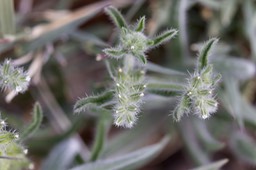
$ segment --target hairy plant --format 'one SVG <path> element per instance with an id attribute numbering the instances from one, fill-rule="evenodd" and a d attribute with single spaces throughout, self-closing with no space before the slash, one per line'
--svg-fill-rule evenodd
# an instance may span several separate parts
<path id="1" fill-rule="evenodd" d="M 29 75 L 22 69 L 24 68 L 15 67 L 10 59 L 6 59 L 0 66 L 0 87 L 4 90 L 12 90 L 16 92 L 17 93 L 22 93 L 26 91 L 29 85 L 30 79 L 31 79 Z"/>
<path id="2" fill-rule="evenodd" d="M 216 112 L 218 104 L 213 93 L 215 89 L 217 84 L 221 80 L 221 75 L 213 73 L 213 65 L 208 63 L 208 58 L 211 53 L 213 46 L 217 43 L 218 39 L 213 38 L 208 41 L 202 48 L 200 51 L 198 58 L 197 66 L 193 74 L 191 74 L 187 84 L 184 89 L 183 95 L 182 95 L 178 104 L 174 111 L 173 115 L 175 120 L 179 121 L 183 115 L 192 112 L 200 117 L 200 118 L 205 119 L 209 117 L 212 113 Z"/>
<path id="3" fill-rule="evenodd" d="M 168 30 L 155 37 L 151 38 L 147 36 L 143 32 L 145 28 L 145 17 L 141 17 L 135 25 L 128 25 L 123 17 L 119 11 L 115 7 L 110 6 L 110 7 L 105 8 L 106 13 L 108 14 L 118 29 L 119 33 L 118 37 L 120 42 L 114 47 L 107 48 L 103 50 L 106 55 L 111 58 L 117 59 L 119 62 L 118 66 L 108 69 L 112 78 L 114 82 L 114 96 L 113 100 L 115 104 L 114 104 L 113 108 L 114 116 L 114 125 L 129 128 L 133 127 L 137 119 L 137 116 L 140 111 L 140 108 L 143 101 L 144 92 L 147 86 L 145 79 L 145 74 L 146 70 L 145 66 L 147 63 L 147 59 L 146 54 L 149 50 L 162 44 L 168 41 L 172 38 L 177 34 L 177 30 L 173 29 Z M 88 99 L 88 97 L 79 101 L 78 101 L 74 108 L 75 111 L 78 111 L 78 107 L 82 100 Z M 88 105 L 84 105 L 83 107 L 88 107 Z"/>
<path id="4" fill-rule="evenodd" d="M 26 158 L 26 154 L 28 153 L 28 149 L 27 149 L 23 146 L 21 142 L 19 142 L 20 138 L 18 133 L 14 131 L 11 131 L 7 130 L 7 123 L 2 119 L 0 119 L 1 128 L 0 129 L 0 166 L 2 170 L 18 170 L 23 168 L 27 168 L 31 169 L 33 168 L 33 164 Z"/>

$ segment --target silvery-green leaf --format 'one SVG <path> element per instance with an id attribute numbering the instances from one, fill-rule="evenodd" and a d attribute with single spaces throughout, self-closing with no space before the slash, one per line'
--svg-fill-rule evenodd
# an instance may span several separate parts
<path id="1" fill-rule="evenodd" d="M 242 160 L 253 165 L 256 165 L 256 161 L 255 163 L 256 157 L 256 143 L 251 137 L 246 134 L 242 132 L 235 132 L 231 137 L 230 141 L 230 145 L 232 149 L 232 150 L 237 157 Z"/>
<path id="2" fill-rule="evenodd" d="M 165 31 L 161 33 L 161 34 L 157 36 L 152 39 L 154 43 L 152 46 L 152 47 L 156 47 L 166 42 L 175 37 L 176 34 L 177 36 L 178 31 L 174 29 L 170 29 L 170 30 Z"/>
<path id="3" fill-rule="evenodd" d="M 148 62 L 146 66 L 147 71 L 149 71 L 162 74 L 171 75 L 179 75 L 183 76 L 186 74 L 184 73 L 176 70 L 172 70 L 174 69 L 164 67 L 150 62 Z"/>
<path id="4" fill-rule="evenodd" d="M 150 161 L 157 156 L 166 145 L 168 142 L 170 138 L 166 137 L 158 143 L 143 148 L 132 152 L 125 155 L 121 155 L 117 157 L 104 160 L 100 160 L 95 162 L 89 163 L 79 166 L 76 167 L 70 170 L 119 170 L 126 170 L 137 169 Z"/>
<path id="5" fill-rule="evenodd" d="M 107 91 L 101 94 L 94 96 L 89 96 L 78 100 L 74 106 L 74 111 L 75 113 L 79 113 L 86 110 L 88 108 L 95 106 L 100 106 L 112 100 L 113 98 L 114 92 L 110 90 L 111 91 Z"/>
<path id="6" fill-rule="evenodd" d="M 219 56 L 211 60 L 214 66 L 215 70 L 216 70 L 222 74 L 224 80 L 226 75 L 227 78 L 228 77 L 234 77 L 235 79 L 242 80 L 246 80 L 252 77 L 255 73 L 255 66 L 251 61 L 235 57 Z"/>
<path id="7" fill-rule="evenodd" d="M 205 146 L 207 150 L 211 151 L 215 151 L 223 148 L 224 146 L 224 144 L 219 141 L 216 140 L 208 129 L 206 125 L 207 122 L 197 119 L 193 119 L 194 125 L 194 126 L 196 130 L 197 135 L 202 142 Z"/>
<path id="8" fill-rule="evenodd" d="M 193 169 L 191 170 L 218 170 L 222 168 L 220 167 L 223 167 L 228 161 L 228 159 L 223 159 L 212 163 L 210 163 L 206 165 L 201 166 Z"/>
<path id="9" fill-rule="evenodd" d="M 143 32 L 145 28 L 145 16 L 143 17 L 141 17 L 138 21 L 136 25 L 135 31 L 139 32 Z"/>
<path id="10" fill-rule="evenodd" d="M 23 140 L 29 137 L 38 130 L 42 122 L 43 118 L 43 113 L 41 107 L 39 103 L 37 103 L 34 105 L 33 114 L 33 119 L 31 123 L 23 130 L 22 129 L 21 137 L 19 137 Z"/>
<path id="11" fill-rule="evenodd" d="M 209 163 L 209 157 L 206 151 L 202 149 L 202 148 L 197 139 L 195 133 L 195 131 L 191 122 L 189 118 L 185 116 L 179 124 L 180 133 L 186 146 L 190 156 L 196 164 L 202 165 L 205 164 Z"/>
<path id="12" fill-rule="evenodd" d="M 79 153 L 80 145 L 76 140 L 72 139 L 68 139 L 60 143 L 52 149 L 50 153 L 44 162 L 43 162 L 41 170 L 64 170 L 70 168 L 70 166 L 72 163 L 76 155 Z"/>
<path id="13" fill-rule="evenodd" d="M 0 0 L 0 33 L 4 35 L 11 35 L 15 34 L 15 17 L 14 4 L 14 0 Z"/>
<path id="14" fill-rule="evenodd" d="M 176 107 L 173 112 L 173 116 L 174 120 L 179 121 L 180 121 L 181 118 L 190 111 L 191 107 L 191 102 L 190 98 L 186 95 L 183 95 Z"/>
<path id="15" fill-rule="evenodd" d="M 105 8 L 105 11 L 110 17 L 113 21 L 116 26 L 120 29 L 124 28 L 122 27 L 127 28 L 127 24 L 121 13 L 114 7 L 112 6 L 108 6 L 110 7 Z"/>
<path id="16" fill-rule="evenodd" d="M 115 48 L 107 48 L 102 51 L 108 56 L 111 57 L 118 59 L 121 58 L 124 54 L 124 53 L 121 49 Z"/>
<path id="17" fill-rule="evenodd" d="M 211 38 L 213 39 L 208 40 L 202 48 L 199 53 L 198 62 L 198 71 L 200 71 L 205 67 L 208 65 L 208 59 L 211 54 L 211 52 L 214 47 L 214 46 L 218 41 L 219 40 L 215 38 Z"/>
<path id="18" fill-rule="evenodd" d="M 158 82 L 160 83 L 149 82 L 146 89 L 149 93 L 156 94 L 161 96 L 165 96 L 167 97 L 180 95 L 184 89 L 184 86 L 180 84 L 171 83 L 167 84 L 169 83 L 164 83 Z"/>
<path id="19" fill-rule="evenodd" d="M 143 63 L 144 64 L 148 63 L 147 62 L 147 59 L 145 55 L 143 54 L 139 54 L 137 57 L 139 61 Z"/>
<path id="20" fill-rule="evenodd" d="M 225 0 L 227 1 L 223 1 L 223 5 L 221 7 L 221 21 L 224 26 L 228 26 L 231 23 L 236 12 L 238 7 L 238 0 Z"/>

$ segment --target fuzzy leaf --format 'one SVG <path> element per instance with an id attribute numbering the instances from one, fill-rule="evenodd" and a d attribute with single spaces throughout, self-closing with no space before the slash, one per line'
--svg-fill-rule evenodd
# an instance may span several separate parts
<path id="1" fill-rule="evenodd" d="M 160 45 L 168 41 L 174 37 L 178 32 L 177 30 L 173 29 L 169 30 L 168 30 L 162 33 L 153 39 L 153 43 L 154 42 L 152 46 L 153 47 L 159 46 Z"/>
<path id="2" fill-rule="evenodd" d="M 144 16 L 140 18 L 136 26 L 136 27 L 135 31 L 139 32 L 143 32 L 145 28 L 145 16 Z"/>
<path id="3" fill-rule="evenodd" d="M 224 166 L 228 161 L 228 159 L 223 159 L 218 161 L 205 165 L 201 166 L 197 168 L 191 170 L 217 170 Z"/>
<path id="4" fill-rule="evenodd" d="M 149 83 L 147 86 L 147 90 L 149 93 L 156 94 L 158 95 L 167 97 L 176 96 L 180 95 L 184 88 L 182 85 L 178 84 L 174 84 L 158 83 Z"/>
<path id="5" fill-rule="evenodd" d="M 42 122 L 43 118 L 43 113 L 41 107 L 39 103 L 37 103 L 34 105 L 33 114 L 33 119 L 29 126 L 25 129 L 22 131 L 21 135 L 21 139 L 24 140 L 28 138 L 34 134 L 39 128 Z"/>
<path id="6" fill-rule="evenodd" d="M 144 64 L 146 64 L 147 63 L 147 59 L 145 55 L 143 54 L 139 54 L 137 58 Z"/>
<path id="7" fill-rule="evenodd" d="M 208 65 L 208 58 L 211 52 L 211 51 L 216 43 L 218 42 L 218 39 L 214 38 L 211 38 L 213 39 L 208 40 L 205 45 L 204 45 L 200 51 L 198 59 L 198 71 L 200 71 L 205 67 Z"/>
<path id="8" fill-rule="evenodd" d="M 105 8 L 105 11 L 110 17 L 118 28 L 121 29 L 124 27 L 127 28 L 127 24 L 121 13 L 114 7 L 112 6 L 108 6 L 110 7 Z"/>
<path id="9" fill-rule="evenodd" d="M 181 117 L 185 114 L 189 112 L 191 103 L 189 97 L 186 95 L 184 95 L 181 99 L 179 103 L 176 107 L 173 113 L 173 116 L 174 120 L 179 121 L 180 121 Z"/>
<path id="10" fill-rule="evenodd" d="M 113 48 L 107 48 L 102 51 L 108 56 L 111 57 L 118 59 L 122 57 L 124 53 L 121 49 Z"/>
<path id="11" fill-rule="evenodd" d="M 149 146 L 143 148 L 132 152 L 125 155 L 118 156 L 118 157 L 105 160 L 102 160 L 91 163 L 87 163 L 87 164 L 76 167 L 70 170 L 116 170 L 137 169 L 150 161 L 159 154 L 164 147 L 165 147 L 169 140 L 169 137 L 165 137 L 163 140 L 156 144 Z"/>
<path id="12" fill-rule="evenodd" d="M 77 101 L 74 107 L 74 111 L 75 113 L 79 113 L 89 108 L 93 105 L 94 106 L 100 106 L 105 103 L 106 103 L 111 100 L 113 99 L 113 91 L 109 91 L 105 92 L 99 95 L 95 96 L 91 96 L 80 99 Z"/>

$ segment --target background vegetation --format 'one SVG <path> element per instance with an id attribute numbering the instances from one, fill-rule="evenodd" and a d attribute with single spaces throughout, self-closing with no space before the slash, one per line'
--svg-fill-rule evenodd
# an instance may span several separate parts
<path id="1" fill-rule="evenodd" d="M 256 91 L 255 66 L 256 56 L 256 17 L 255 13 L 256 5 L 254 0 L 107 0 L 101 1 L 83 0 L 18 0 L 14 2 L 5 0 L 0 0 L 0 55 L 2 63 L 7 58 L 11 58 L 16 66 L 23 66 L 31 77 L 29 89 L 25 93 L 17 95 L 10 91 L 1 91 L 0 100 L 1 117 L 8 122 L 8 127 L 20 133 L 25 129 L 32 120 L 32 107 L 37 100 L 40 104 L 44 115 L 42 124 L 38 130 L 29 136 L 23 143 L 28 149 L 27 157 L 34 163 L 35 169 L 52 170 L 62 170 L 66 169 L 85 170 L 143 169 L 148 170 L 178 170 L 200 168 L 205 170 L 214 169 L 255 169 L 256 161 L 256 141 L 255 137 L 256 119 L 255 97 Z M 178 35 L 169 42 L 148 52 L 147 79 L 159 84 L 152 87 L 145 94 L 138 121 L 132 129 L 127 129 L 113 126 L 112 114 L 109 110 L 99 109 L 93 107 L 79 114 L 74 114 L 73 109 L 75 102 L 86 95 L 99 94 L 113 84 L 106 68 L 102 50 L 107 47 L 115 45 L 117 31 L 103 9 L 110 4 L 120 9 L 126 20 L 133 23 L 142 16 L 146 15 L 146 34 L 150 36 L 156 35 L 168 28 L 174 28 L 180 31 Z M 216 37 L 220 39 L 210 57 L 210 62 L 214 64 L 215 71 L 222 74 L 222 79 L 216 92 L 216 98 L 219 103 L 218 111 L 205 121 L 192 114 L 183 117 L 180 122 L 175 122 L 171 114 L 177 103 L 177 95 L 180 91 L 172 86 L 173 83 L 185 84 L 189 76 L 188 72 L 193 73 L 197 54 L 203 43 L 212 37 Z"/>

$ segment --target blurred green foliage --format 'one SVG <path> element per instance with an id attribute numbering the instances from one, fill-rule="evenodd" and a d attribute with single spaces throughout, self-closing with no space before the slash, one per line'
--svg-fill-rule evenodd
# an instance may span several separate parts
<path id="1" fill-rule="evenodd" d="M 217 169 L 252 169 L 252 165 L 256 165 L 256 140 L 255 136 L 256 120 L 255 96 L 256 92 L 255 66 L 256 52 L 256 17 L 255 13 L 256 5 L 255 0 L 224 0 L 220 1 L 204 0 L 148 0 L 122 0 L 118 1 L 110 0 L 99 1 L 63 0 L 53 1 L 47 0 L 27 1 L 19 0 L 15 1 L 15 12 L 12 3 L 6 4 L 7 0 L 0 0 L 0 55 L 2 63 L 6 58 L 11 58 L 15 66 L 23 66 L 31 77 L 30 88 L 23 94 L 14 94 L 9 91 L 1 91 L 0 106 L 2 112 L 2 118 L 6 118 L 11 127 L 22 133 L 25 125 L 32 120 L 31 111 L 36 100 L 41 104 L 44 115 L 41 126 L 29 139 L 23 141 L 29 151 L 27 157 L 33 161 L 36 169 L 54 170 L 75 169 L 92 169 L 96 170 L 111 169 L 171 169 L 180 170 L 193 168 L 202 170 Z M 138 121 L 132 129 L 125 129 L 112 126 L 112 111 L 109 106 L 114 103 L 106 103 L 104 99 L 113 97 L 111 91 L 103 92 L 114 85 L 107 71 L 118 67 L 118 62 L 105 56 L 102 50 L 115 45 L 117 40 L 117 32 L 103 10 L 107 5 L 113 5 L 119 9 L 129 23 L 136 23 L 136 19 L 145 15 L 148 22 L 145 25 L 145 32 L 150 37 L 169 28 L 173 28 L 179 30 L 178 36 L 170 42 L 147 53 L 148 57 L 146 79 L 148 84 Z M 216 98 L 219 103 L 218 111 L 209 118 L 205 120 L 200 119 L 191 114 L 182 118 L 180 122 L 175 122 L 170 114 L 177 104 L 177 98 L 182 92 L 187 82 L 187 72 L 193 72 L 197 60 L 196 55 L 206 40 L 216 36 L 220 39 L 209 58 L 216 73 L 221 73 L 222 79 L 216 92 Z M 73 114 L 73 106 L 79 97 L 83 97 L 85 93 L 89 95 L 99 96 L 102 100 L 91 98 L 84 100 L 82 104 L 87 104 L 89 100 L 94 102 L 88 109 L 84 110 L 78 107 L 80 114 Z M 102 104 L 106 109 L 97 107 Z M 38 129 L 37 122 L 34 128 Z"/>

